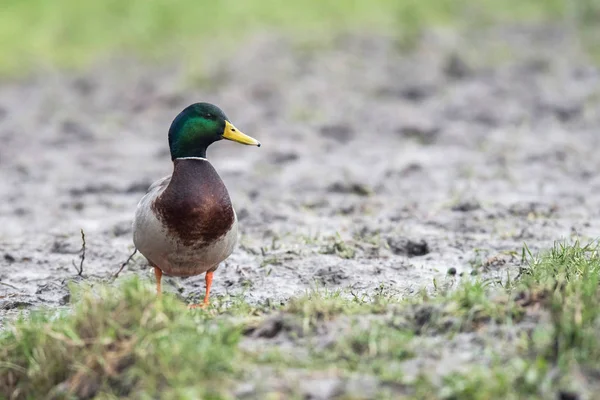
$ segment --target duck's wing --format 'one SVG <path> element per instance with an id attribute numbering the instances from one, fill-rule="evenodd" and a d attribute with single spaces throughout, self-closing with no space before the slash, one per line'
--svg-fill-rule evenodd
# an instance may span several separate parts
<path id="1" fill-rule="evenodd" d="M 146 193 L 141 199 L 138 204 L 132 224 L 133 236 L 133 240 L 136 247 L 144 256 L 150 260 L 152 258 L 150 252 L 154 243 L 153 238 L 157 236 L 153 232 L 160 232 L 161 228 L 159 223 L 152 211 L 152 204 L 168 186 L 171 180 L 171 176 L 167 176 L 154 182 L 148 189 Z"/>
<path id="2" fill-rule="evenodd" d="M 148 189 L 146 193 L 138 203 L 138 208 L 143 204 L 147 204 L 147 202 L 152 200 L 159 196 L 167 187 L 172 179 L 170 175 L 162 178 L 154 182 Z"/>
<path id="3" fill-rule="evenodd" d="M 171 175 L 168 175 L 156 181 L 148 188 L 147 193 L 149 193 L 157 189 L 160 191 L 164 190 L 167 187 L 171 180 Z"/>

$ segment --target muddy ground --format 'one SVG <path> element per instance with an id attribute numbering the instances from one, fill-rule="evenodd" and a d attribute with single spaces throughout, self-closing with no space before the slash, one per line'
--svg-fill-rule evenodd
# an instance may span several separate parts
<path id="1" fill-rule="evenodd" d="M 213 297 L 240 293 L 250 302 L 280 302 L 316 287 L 351 288 L 354 293 L 371 293 L 380 287 L 406 294 L 454 279 L 448 272 L 494 279 L 516 274 L 524 242 L 534 251 L 550 247 L 554 241 L 578 236 L 586 240 L 600 235 L 600 158 L 596 155 L 600 140 L 600 76 L 570 35 L 554 27 L 508 28 L 464 38 L 444 32 L 428 34 L 414 52 L 402 49 L 393 38 L 349 34 L 327 45 L 301 45 L 269 35 L 253 39 L 233 56 L 210 63 L 206 77 L 191 83 L 178 65 L 151 66 L 128 58 L 113 59 L 81 73 L 44 73 L 20 82 L 3 82 L 0 88 L 0 316 L 6 322 L 21 309 L 69 304 L 67 282 L 84 279 L 108 279 L 132 251 L 131 224 L 136 204 L 153 181 L 171 172 L 166 133 L 174 116 L 191 102 L 210 101 L 222 107 L 235 125 L 264 143 L 260 149 L 222 141 L 210 147 L 208 156 L 230 191 L 241 225 L 240 245 L 215 275 Z M 197 300 L 204 290 L 203 276 L 186 279 L 167 279 L 166 290 L 177 292 L 188 301 Z M 122 275 L 140 274 L 151 279 L 152 273 L 138 254 Z M 81 279 L 72 264 L 80 265 L 81 229 L 85 232 L 86 250 Z"/>

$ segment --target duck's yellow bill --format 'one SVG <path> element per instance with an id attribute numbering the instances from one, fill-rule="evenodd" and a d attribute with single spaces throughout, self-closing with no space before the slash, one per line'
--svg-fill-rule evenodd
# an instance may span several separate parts
<path id="1" fill-rule="evenodd" d="M 243 133 L 233 126 L 229 121 L 225 121 L 225 127 L 223 135 L 223 138 L 247 145 L 254 145 L 259 147 L 261 146 L 260 142 L 253 138 Z"/>

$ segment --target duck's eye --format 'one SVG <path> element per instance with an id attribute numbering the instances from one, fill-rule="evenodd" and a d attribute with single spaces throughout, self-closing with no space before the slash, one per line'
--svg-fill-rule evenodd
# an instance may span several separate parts
<path id="1" fill-rule="evenodd" d="M 209 113 L 210 114 L 206 114 L 206 118 L 211 119 L 212 119 L 213 115 Z"/>

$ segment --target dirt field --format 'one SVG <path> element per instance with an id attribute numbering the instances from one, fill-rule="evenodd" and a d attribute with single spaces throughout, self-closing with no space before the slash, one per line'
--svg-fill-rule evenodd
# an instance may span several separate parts
<path id="1" fill-rule="evenodd" d="M 192 90 L 176 67 L 153 68 L 117 59 L 86 73 L 40 76 L 21 83 L 4 83 L 0 89 L 0 162 L 2 173 L 0 196 L 2 263 L 0 282 L 14 287 L 0 286 L 3 313 L 14 308 L 64 304 L 67 282 L 76 275 L 72 263 L 79 263 L 80 228 L 86 233 L 85 277 L 104 278 L 115 272 L 131 251 L 131 221 L 135 206 L 151 182 L 171 172 L 166 133 L 173 117 L 185 106 L 196 101 L 211 101 L 221 106 L 237 126 L 264 142 L 260 150 L 223 142 L 210 147 L 209 158 L 227 184 L 242 225 L 241 244 L 215 277 L 214 295 L 243 291 L 251 302 L 284 300 L 317 284 L 328 288 L 351 287 L 358 292 L 385 286 L 409 293 L 445 276 L 451 267 L 462 273 L 484 272 L 494 276 L 503 274 L 518 262 L 523 242 L 533 249 L 550 247 L 555 240 L 575 235 L 598 236 L 598 159 L 595 154 L 599 140 L 598 73 L 579 59 L 568 38 L 548 28 L 523 32 L 499 31 L 477 40 L 429 38 L 414 55 L 399 52 L 391 38 L 345 37 L 326 49 L 297 46 L 269 36 L 254 40 L 234 58 L 215 64 L 202 87 Z M 204 281 L 200 278 L 170 280 L 170 287 L 186 296 L 198 296 Z M 151 275 L 140 256 L 126 272 Z"/>
<path id="2" fill-rule="evenodd" d="M 107 280 L 132 251 L 131 224 L 135 206 L 151 182 L 171 172 L 166 133 L 175 114 L 192 102 L 209 101 L 222 107 L 237 127 L 263 142 L 261 148 L 243 147 L 227 141 L 211 146 L 208 156 L 228 187 L 241 224 L 241 244 L 215 275 L 213 297 L 242 293 L 249 303 L 283 302 L 314 287 L 349 288 L 357 295 L 385 289 L 408 295 L 428 286 L 451 284 L 457 277 L 481 274 L 493 280 L 516 276 L 524 242 L 533 251 L 551 247 L 554 241 L 571 237 L 596 238 L 600 233 L 600 158 L 596 155 L 600 140 L 600 74 L 579 52 L 575 42 L 559 30 L 545 27 L 534 29 L 503 29 L 473 38 L 462 38 L 443 33 L 428 36 L 415 52 L 400 51 L 393 38 L 345 36 L 329 46 L 298 45 L 269 35 L 251 40 L 236 56 L 213 63 L 204 79 L 190 83 L 177 65 L 147 66 L 132 60 L 114 59 L 85 72 L 40 75 L 21 82 L 4 82 L 0 87 L 0 315 L 0 326 L 23 309 L 66 306 L 69 300 L 67 283 L 75 279 Z M 166 290 L 177 292 L 187 301 L 197 300 L 204 292 L 203 276 L 186 279 L 166 279 Z M 136 274 L 153 277 L 143 258 L 137 255 L 121 276 Z M 73 264 L 80 265 L 81 229 L 85 232 L 86 250 L 82 277 L 78 277 Z"/>

